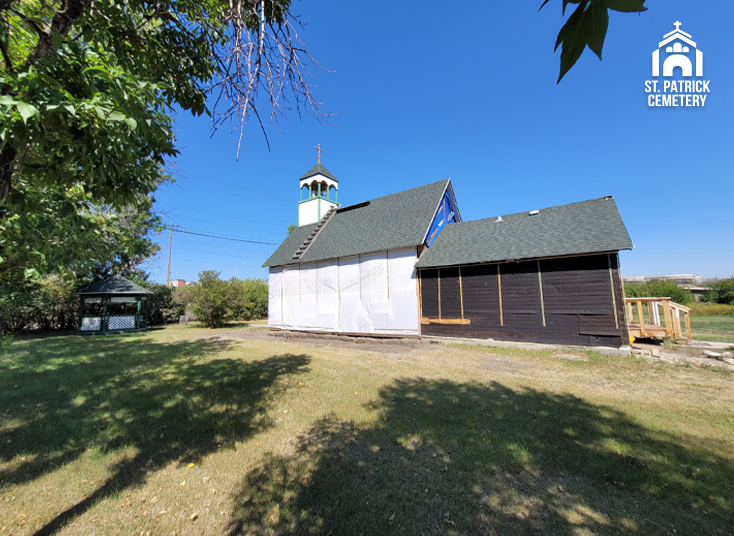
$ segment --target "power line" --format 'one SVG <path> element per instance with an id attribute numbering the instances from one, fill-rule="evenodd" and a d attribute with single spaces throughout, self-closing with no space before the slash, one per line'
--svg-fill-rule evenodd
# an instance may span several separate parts
<path id="1" fill-rule="evenodd" d="M 271 196 L 267 196 L 266 194 L 260 194 L 253 192 L 257 195 L 260 195 L 278 200 L 278 202 L 264 199 L 254 199 L 259 203 L 263 203 L 275 205 L 279 206 L 291 206 L 290 203 L 287 205 L 281 201 L 287 201 L 283 198 L 279 198 Z M 218 190 L 225 193 L 229 196 L 233 196 L 240 197 L 246 199 L 252 199 L 251 195 L 249 196 L 228 191 L 219 188 Z M 200 187 L 204 187 L 212 189 L 218 189 L 208 185 L 196 184 L 195 182 L 194 184 Z M 189 178 L 179 173 L 179 178 L 185 179 L 189 179 Z M 231 185 L 226 185 L 233 188 L 242 189 Z M 246 191 L 250 191 L 245 189 L 244 189 Z"/>
<path id="2" fill-rule="evenodd" d="M 178 246 L 177 249 L 181 249 L 189 251 L 193 251 L 203 253 L 210 255 L 219 256 L 224 256 L 236 258 L 247 258 L 255 260 L 261 259 L 267 255 L 263 253 L 258 257 L 251 255 L 237 255 L 226 253 L 220 253 L 192 248 L 184 246 Z"/>
<path id="3" fill-rule="evenodd" d="M 177 173 L 180 175 L 199 178 L 208 181 L 216 183 L 221 184 L 228 187 L 237 189 L 258 195 L 275 199 L 283 201 L 289 201 L 291 200 L 258 192 L 253 190 L 214 179 L 193 173 L 187 171 L 181 170 L 177 170 L 172 173 Z"/>
<path id="4" fill-rule="evenodd" d="M 276 232 L 249 228 L 245 228 L 236 226 L 227 225 L 228 228 L 250 231 L 260 233 L 274 234 L 283 236 L 287 235 L 287 231 Z M 186 220 L 189 220 L 216 225 L 221 225 L 221 222 L 216 222 L 189 217 L 186 217 Z M 164 215 L 163 213 L 159 213 L 160 215 Z"/>
<path id="5" fill-rule="evenodd" d="M 279 242 L 263 241 L 258 241 L 230 235 L 224 235 L 220 236 L 209 234 L 196 230 L 190 230 L 175 226 L 171 226 L 173 231 L 188 234 L 221 239 L 226 240 L 265 245 L 279 245 Z"/>
<path id="6" fill-rule="evenodd" d="M 283 227 L 283 224 L 277 224 L 265 222 L 238 217 L 217 213 L 206 211 L 199 209 L 184 207 L 167 202 L 161 201 L 157 201 L 157 203 L 163 204 L 184 210 L 186 210 L 198 212 L 218 216 L 233 219 L 266 225 L 272 226 Z"/>
<path id="7" fill-rule="evenodd" d="M 251 253 L 259 255 L 263 255 L 266 253 L 249 250 L 244 250 L 220 246 L 209 243 L 204 243 L 183 238 L 176 239 L 180 242 L 184 242 L 188 244 L 195 244 L 201 246 L 210 247 L 214 247 L 219 250 L 223 250 L 232 252 L 243 253 Z"/>

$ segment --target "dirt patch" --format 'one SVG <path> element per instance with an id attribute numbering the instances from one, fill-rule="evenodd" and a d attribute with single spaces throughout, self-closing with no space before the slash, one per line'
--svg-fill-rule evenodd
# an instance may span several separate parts
<path id="1" fill-rule="evenodd" d="M 721 368 L 730 370 L 734 370 L 734 365 L 729 364 L 714 358 L 708 357 L 703 352 L 710 351 L 721 353 L 726 350 L 703 342 L 696 341 L 691 345 L 680 345 L 663 343 L 643 342 L 635 341 L 633 348 L 633 353 L 638 356 L 651 360 L 662 361 L 681 364 L 689 364 L 699 367 L 707 366 Z"/>
<path id="2" fill-rule="evenodd" d="M 318 333 L 291 331 L 272 331 L 254 328 L 240 328 L 235 330 L 218 332 L 218 338 L 225 339 L 238 339 L 276 341 L 297 344 L 308 344 L 309 346 L 339 348 L 348 348 L 384 354 L 399 354 L 408 353 L 417 349 L 437 349 L 439 345 L 422 342 L 418 339 L 364 337 L 341 335 L 326 333 Z"/>

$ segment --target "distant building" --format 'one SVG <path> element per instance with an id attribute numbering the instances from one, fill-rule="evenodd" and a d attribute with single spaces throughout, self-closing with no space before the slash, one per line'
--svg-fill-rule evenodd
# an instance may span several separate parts
<path id="1" fill-rule="evenodd" d="M 693 295 L 695 300 L 699 301 L 708 288 L 701 285 L 702 279 L 700 275 L 696 274 L 679 274 L 650 275 L 633 276 L 623 277 L 624 284 L 631 283 L 641 284 L 652 281 L 668 281 L 673 282 L 682 288 L 690 291 Z"/>
<path id="2" fill-rule="evenodd" d="M 166 285 L 170 287 L 182 287 L 187 285 L 186 281 L 182 279 L 172 279 L 167 282 Z"/>

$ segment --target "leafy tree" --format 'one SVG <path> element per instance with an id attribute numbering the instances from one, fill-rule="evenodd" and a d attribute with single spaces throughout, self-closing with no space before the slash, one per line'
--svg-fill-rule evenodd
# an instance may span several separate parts
<path id="1" fill-rule="evenodd" d="M 322 115 L 306 81 L 309 56 L 295 32 L 298 21 L 289 14 L 290 0 L 246 0 L 234 4 L 221 0 L 133 0 L 125 2 L 81 0 L 0 0 L 0 303 L 16 303 L 32 289 L 31 279 L 54 273 L 94 279 L 115 273 L 130 275 L 139 261 L 155 252 L 155 247 L 145 236 L 146 230 L 160 230 L 161 222 L 151 215 L 152 193 L 166 177 L 162 170 L 166 159 L 176 156 L 170 113 L 174 107 L 196 114 L 209 113 L 217 126 L 234 118 L 242 128 L 251 115 L 259 119 L 257 93 L 262 93 L 274 119 L 289 105 Z M 207 92 L 215 92 L 214 106 L 207 110 Z"/>
<path id="2" fill-rule="evenodd" d="M 675 282 L 662 280 L 654 280 L 643 283 L 627 283 L 624 287 L 626 297 L 669 297 L 675 302 L 684 305 L 689 304 L 693 302 L 693 296 L 691 292 L 678 286 Z"/>
<path id="3" fill-rule="evenodd" d="M 232 320 L 246 320 L 263 318 L 267 316 L 268 300 L 268 283 L 260 279 L 248 279 L 242 280 L 234 278 L 229 281 L 228 303 L 229 309 L 228 314 L 228 318 Z"/>
<path id="4" fill-rule="evenodd" d="M 287 228 L 287 234 L 289 234 L 299 226 L 295 224 L 289 224 Z"/>
<path id="5" fill-rule="evenodd" d="M 707 283 L 709 289 L 704 296 L 704 301 L 713 303 L 734 305 L 734 277 L 731 278 L 714 280 Z"/>
<path id="6" fill-rule="evenodd" d="M 608 10 L 629 13 L 646 11 L 645 0 L 562 0 L 562 13 L 564 14 L 569 3 L 578 5 L 561 29 L 558 35 L 554 50 L 563 45 L 560 60 L 560 72 L 557 82 L 560 82 L 567 72 L 574 66 L 586 47 L 590 49 L 601 59 L 609 22 Z M 542 9 L 550 0 L 544 0 L 541 6 Z"/>
<path id="7" fill-rule="evenodd" d="M 226 323 L 228 309 L 229 287 L 228 283 L 219 278 L 220 271 L 207 270 L 199 273 L 199 280 L 198 284 L 192 287 L 190 293 L 192 310 L 199 320 L 205 327 L 214 328 L 222 327 Z"/>
<path id="8" fill-rule="evenodd" d="M 257 94 L 263 91 L 275 119 L 290 103 L 322 115 L 306 81 L 309 57 L 295 31 L 298 21 L 289 14 L 290 0 L 246 0 L 234 4 L 221 0 L 135 0 L 124 2 L 82 0 L 44 1 L 0 0 L 0 233 L 0 278 L 17 281 L 93 259 L 104 265 L 110 262 L 103 252 L 113 239 L 115 225 L 124 219 L 129 206 L 141 212 L 144 201 L 165 178 L 162 171 L 165 160 L 176 155 L 170 114 L 174 107 L 196 114 L 211 113 L 216 126 L 235 118 L 242 127 L 251 115 L 259 119 Z M 127 269 L 146 253 L 140 242 L 117 247 L 129 257 L 115 260 Z M 215 105 L 207 111 L 208 91 L 216 92 Z"/>

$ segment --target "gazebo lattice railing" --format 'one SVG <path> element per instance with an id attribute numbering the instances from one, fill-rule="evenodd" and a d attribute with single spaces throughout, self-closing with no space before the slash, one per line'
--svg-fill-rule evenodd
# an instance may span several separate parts
<path id="1" fill-rule="evenodd" d="M 148 296 L 151 292 L 130 281 L 119 276 L 115 276 L 109 279 L 92 285 L 77 293 L 80 297 L 78 333 L 82 334 L 136 332 L 147 328 Z"/>

